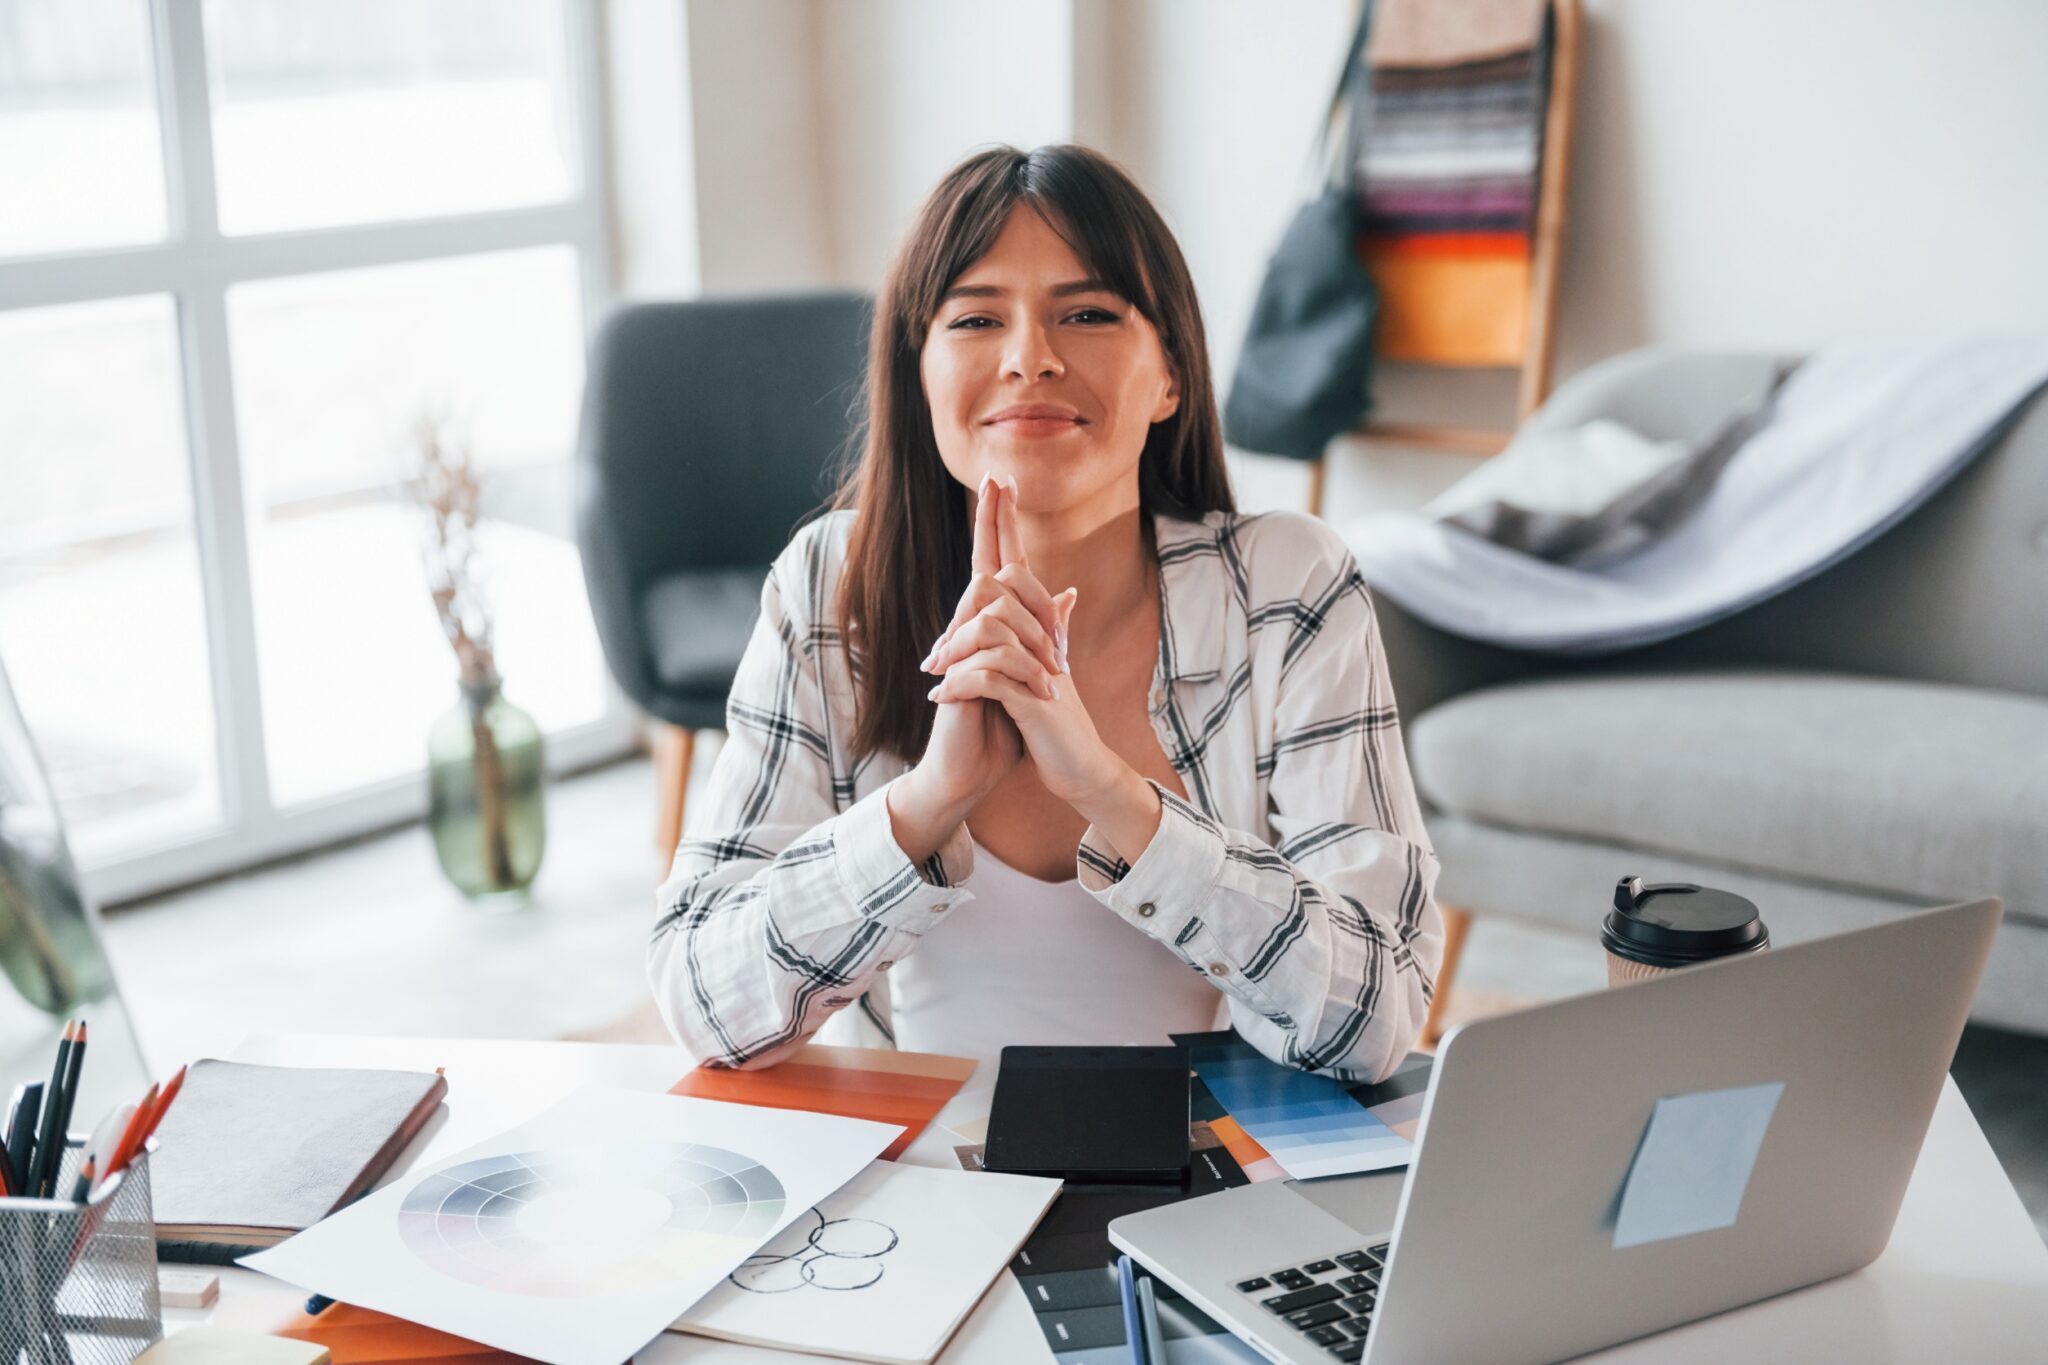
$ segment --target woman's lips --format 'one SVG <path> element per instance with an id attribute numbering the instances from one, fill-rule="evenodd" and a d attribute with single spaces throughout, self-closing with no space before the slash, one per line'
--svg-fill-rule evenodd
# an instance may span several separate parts
<path id="1" fill-rule="evenodd" d="M 1078 430 L 1085 424 L 1077 420 L 1069 418 L 1035 417 L 1014 417 L 1001 419 L 989 425 L 1017 436 L 1036 437 L 1051 437 Z"/>

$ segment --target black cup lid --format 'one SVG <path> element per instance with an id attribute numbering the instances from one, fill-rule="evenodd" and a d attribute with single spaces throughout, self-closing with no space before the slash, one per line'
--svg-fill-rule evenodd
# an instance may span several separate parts
<path id="1" fill-rule="evenodd" d="M 1754 903 L 1732 893 L 1688 883 L 1645 884 L 1640 877 L 1626 877 L 1617 882 L 1613 910 L 1606 916 L 1601 934 L 1603 945 L 1616 955 L 1656 967 L 1677 967 L 1764 948 L 1768 943 L 1768 932 Z"/>

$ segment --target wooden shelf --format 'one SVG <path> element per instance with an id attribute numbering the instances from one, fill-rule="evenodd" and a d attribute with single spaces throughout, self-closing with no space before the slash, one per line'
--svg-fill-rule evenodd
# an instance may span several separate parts
<path id="1" fill-rule="evenodd" d="M 1498 455 L 1509 443 L 1512 433 L 1493 430 L 1422 423 L 1373 423 L 1352 432 L 1353 439 L 1370 445 L 1405 448 L 1480 457 Z"/>

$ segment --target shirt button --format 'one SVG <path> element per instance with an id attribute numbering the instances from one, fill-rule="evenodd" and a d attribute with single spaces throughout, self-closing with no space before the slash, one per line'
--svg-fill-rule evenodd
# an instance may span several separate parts
<path id="1" fill-rule="evenodd" d="M 1156 912 L 1156 907 L 1154 903 L 1146 902 L 1139 905 L 1137 912 L 1141 917 L 1149 918 L 1154 916 Z"/>
<path id="2" fill-rule="evenodd" d="M 1229 969 L 1227 965 L 1219 961 L 1209 963 L 1207 969 L 1210 974 L 1217 977 L 1223 977 L 1228 975 Z"/>
<path id="3" fill-rule="evenodd" d="M 1166 693 L 1161 689 L 1154 689 L 1150 694 L 1150 703 L 1152 707 L 1157 708 L 1164 706 L 1166 699 Z"/>

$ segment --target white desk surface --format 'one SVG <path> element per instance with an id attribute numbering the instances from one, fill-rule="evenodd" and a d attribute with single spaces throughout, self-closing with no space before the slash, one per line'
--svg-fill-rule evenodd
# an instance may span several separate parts
<path id="1" fill-rule="evenodd" d="M 1945 1086 L 1888 1249 L 1863 1271 L 1584 1358 L 1600 1362 L 1722 1362 L 1745 1359 L 1880 1362 L 2048 1360 L 2048 1251 L 1952 1080 Z M 239 1061 L 285 1065 L 447 1069 L 447 1104 L 387 1179 L 436 1162 L 522 1120 L 586 1083 L 666 1091 L 684 1070 L 679 1052 L 668 1046 L 264 1034 L 247 1040 L 232 1054 Z M 253 1271 L 222 1267 L 220 1301 L 211 1312 L 166 1309 L 168 1329 L 205 1321 L 263 1330 L 281 1320 L 305 1295 Z M 702 1360 L 709 1343 L 669 1333 L 634 1358 L 643 1365 L 672 1360 Z M 1018 1341 L 1017 1360 L 1046 1359 L 1042 1340 Z M 957 1099 L 939 1122 L 965 1121 Z"/>

